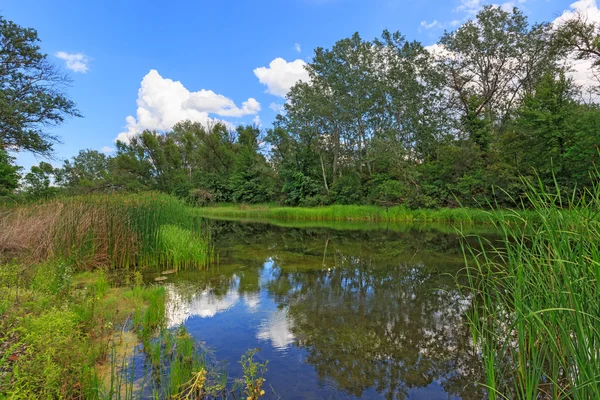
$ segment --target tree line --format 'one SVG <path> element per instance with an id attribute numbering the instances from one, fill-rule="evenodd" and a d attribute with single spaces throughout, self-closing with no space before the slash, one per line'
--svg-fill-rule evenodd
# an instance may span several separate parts
<path id="1" fill-rule="evenodd" d="M 531 24 L 521 11 L 488 6 L 453 32 L 445 32 L 436 45 L 427 47 L 396 32 L 383 31 L 381 37 L 368 41 L 357 35 L 338 41 L 330 49 L 317 48 L 308 66 L 309 82 L 298 82 L 289 93 L 282 113 L 277 116 L 272 128 L 264 131 L 255 126 L 240 126 L 232 131 L 222 124 L 209 125 L 188 121 L 179 122 L 168 132 L 145 131 L 128 142 L 119 142 L 113 156 L 86 149 L 57 169 L 44 161 L 22 177 L 20 192 L 29 197 L 48 197 L 62 192 L 72 194 L 99 192 L 156 190 L 171 193 L 197 205 L 218 202 L 258 203 L 277 202 L 288 205 L 358 204 L 403 205 L 415 208 L 483 205 L 491 201 L 502 206 L 512 206 L 522 198 L 524 191 L 523 178 L 535 179 L 569 194 L 593 186 L 600 141 L 600 108 L 596 101 L 600 85 L 579 88 L 569 74 L 576 60 L 591 60 L 590 74 L 600 71 L 600 27 L 581 15 L 556 27 L 549 23 Z M 8 141 L 3 131 L 0 155 L 0 192 L 7 194 L 17 189 L 19 172 L 5 150 L 15 147 L 35 151 L 35 142 L 20 142 L 18 137 Z M 49 139 L 38 133 L 41 154 L 49 148 Z M 77 114 L 72 104 L 66 102 L 66 113 Z"/>

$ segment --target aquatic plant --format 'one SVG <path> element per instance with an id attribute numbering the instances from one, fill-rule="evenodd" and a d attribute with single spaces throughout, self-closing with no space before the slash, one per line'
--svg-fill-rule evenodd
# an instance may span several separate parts
<path id="1" fill-rule="evenodd" d="M 268 362 L 259 363 L 254 360 L 254 356 L 259 352 L 259 349 L 249 349 L 241 358 L 240 363 L 243 370 L 244 390 L 243 392 L 247 400 L 257 400 L 265 394 L 263 387 L 265 380 L 264 375 L 267 370 L 267 366 Z"/>
<path id="2" fill-rule="evenodd" d="M 240 205 L 225 205 L 216 207 L 203 207 L 196 210 L 197 215 L 212 217 L 247 218 L 260 219 L 310 221 L 351 221 L 356 222 L 360 221 L 373 222 L 446 222 L 470 224 L 482 223 L 490 224 L 490 215 L 502 214 L 506 219 L 513 214 L 506 211 L 489 211 L 481 209 L 462 208 L 446 209 L 424 209 L 414 210 L 399 206 L 390 207 L 347 205 L 338 205 L 315 207 L 284 207 L 260 205 L 256 206 Z"/>
<path id="3" fill-rule="evenodd" d="M 51 201 L 9 207 L 0 214 L 0 254 L 10 258 L 16 257 L 29 262 L 41 262 L 51 257 L 68 260 L 77 270 L 91 270 L 98 266 L 121 268 L 126 267 L 170 267 L 170 263 L 175 262 L 179 268 L 206 267 L 214 258 L 214 252 L 208 236 L 203 232 L 200 219 L 192 215 L 188 206 L 171 196 L 155 193 L 78 196 L 70 198 L 58 198 Z"/>
<path id="4" fill-rule="evenodd" d="M 469 288 L 474 294 L 475 303 L 470 316 L 473 338 L 481 350 L 486 373 L 485 383 L 490 398 L 533 399 L 547 398 L 558 399 L 583 399 L 600 398 L 600 277 L 600 218 L 600 187 L 594 186 L 582 197 L 570 196 L 568 202 L 563 202 L 564 195 L 557 185 L 551 190 L 540 183 L 528 182 L 528 200 L 534 207 L 531 217 L 514 212 L 512 216 L 522 223 L 514 225 L 501 218 L 492 221 L 502 236 L 502 243 L 497 246 L 480 239 L 481 247 L 465 247 L 465 259 L 469 276 Z"/>

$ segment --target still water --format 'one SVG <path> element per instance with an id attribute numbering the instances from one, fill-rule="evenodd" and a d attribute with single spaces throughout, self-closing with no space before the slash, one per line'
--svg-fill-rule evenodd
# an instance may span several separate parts
<path id="1" fill-rule="evenodd" d="M 473 383 L 483 379 L 476 349 L 472 345 L 465 315 L 471 304 L 469 293 L 457 289 L 456 277 L 464 266 L 459 238 L 451 227 L 404 226 L 364 227 L 347 225 L 328 227 L 285 227 L 256 223 L 208 221 L 221 262 L 208 271 L 176 274 L 165 283 L 169 297 L 167 308 L 169 326 L 175 327 L 183 324 L 194 337 L 211 349 L 217 359 L 226 361 L 230 377 L 239 377 L 242 369 L 236 361 L 250 348 L 259 348 L 258 361 L 268 360 L 266 398 L 298 399 L 377 398 L 394 399 L 482 399 L 482 388 Z"/>

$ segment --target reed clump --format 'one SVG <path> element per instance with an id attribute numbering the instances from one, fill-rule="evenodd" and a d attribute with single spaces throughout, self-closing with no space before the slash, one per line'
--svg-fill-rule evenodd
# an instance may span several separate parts
<path id="1" fill-rule="evenodd" d="M 70 260 L 79 269 L 93 269 L 98 266 L 104 266 L 121 268 L 133 266 L 172 267 L 178 268 L 205 267 L 214 259 L 214 251 L 208 236 L 203 234 L 200 219 L 192 217 L 189 206 L 170 196 L 156 193 L 81 196 L 69 198 L 59 198 L 49 201 L 5 208 L 0 214 L 0 256 L 7 258 L 16 258 L 35 263 L 54 257 Z M 174 246 L 175 251 L 167 247 Z"/>
<path id="2" fill-rule="evenodd" d="M 557 185 L 550 191 L 540 183 L 528 183 L 528 202 L 533 205 L 532 214 L 524 216 L 516 211 L 511 217 L 522 222 L 514 225 L 503 218 L 491 220 L 503 237 L 502 244 L 495 247 L 481 240 L 481 248 L 465 248 L 469 285 L 475 300 L 470 320 L 474 341 L 480 347 L 486 373 L 485 384 L 489 392 L 489 398 L 532 399 L 600 399 L 600 245 L 600 188 L 596 185 L 582 197 L 571 196 L 565 203 Z"/>

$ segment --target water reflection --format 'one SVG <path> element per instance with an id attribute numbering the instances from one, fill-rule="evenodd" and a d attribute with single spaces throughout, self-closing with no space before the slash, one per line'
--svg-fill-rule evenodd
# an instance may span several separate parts
<path id="1" fill-rule="evenodd" d="M 234 361 L 249 347 L 262 347 L 261 356 L 269 360 L 269 382 L 281 398 L 335 398 L 344 397 L 401 399 L 406 398 L 450 398 L 481 399 L 484 393 L 472 383 L 481 380 L 478 357 L 471 345 L 470 334 L 463 315 L 470 304 L 469 296 L 456 288 L 454 276 L 462 266 L 459 243 L 454 234 L 429 231 L 386 232 L 337 231 L 326 229 L 298 229 L 215 221 L 212 227 L 222 263 L 208 272 L 180 274 L 167 287 L 170 300 L 168 307 L 170 327 L 184 322 L 193 335 L 214 348 L 218 357 Z M 231 374 L 238 373 L 236 365 L 231 363 Z"/>

